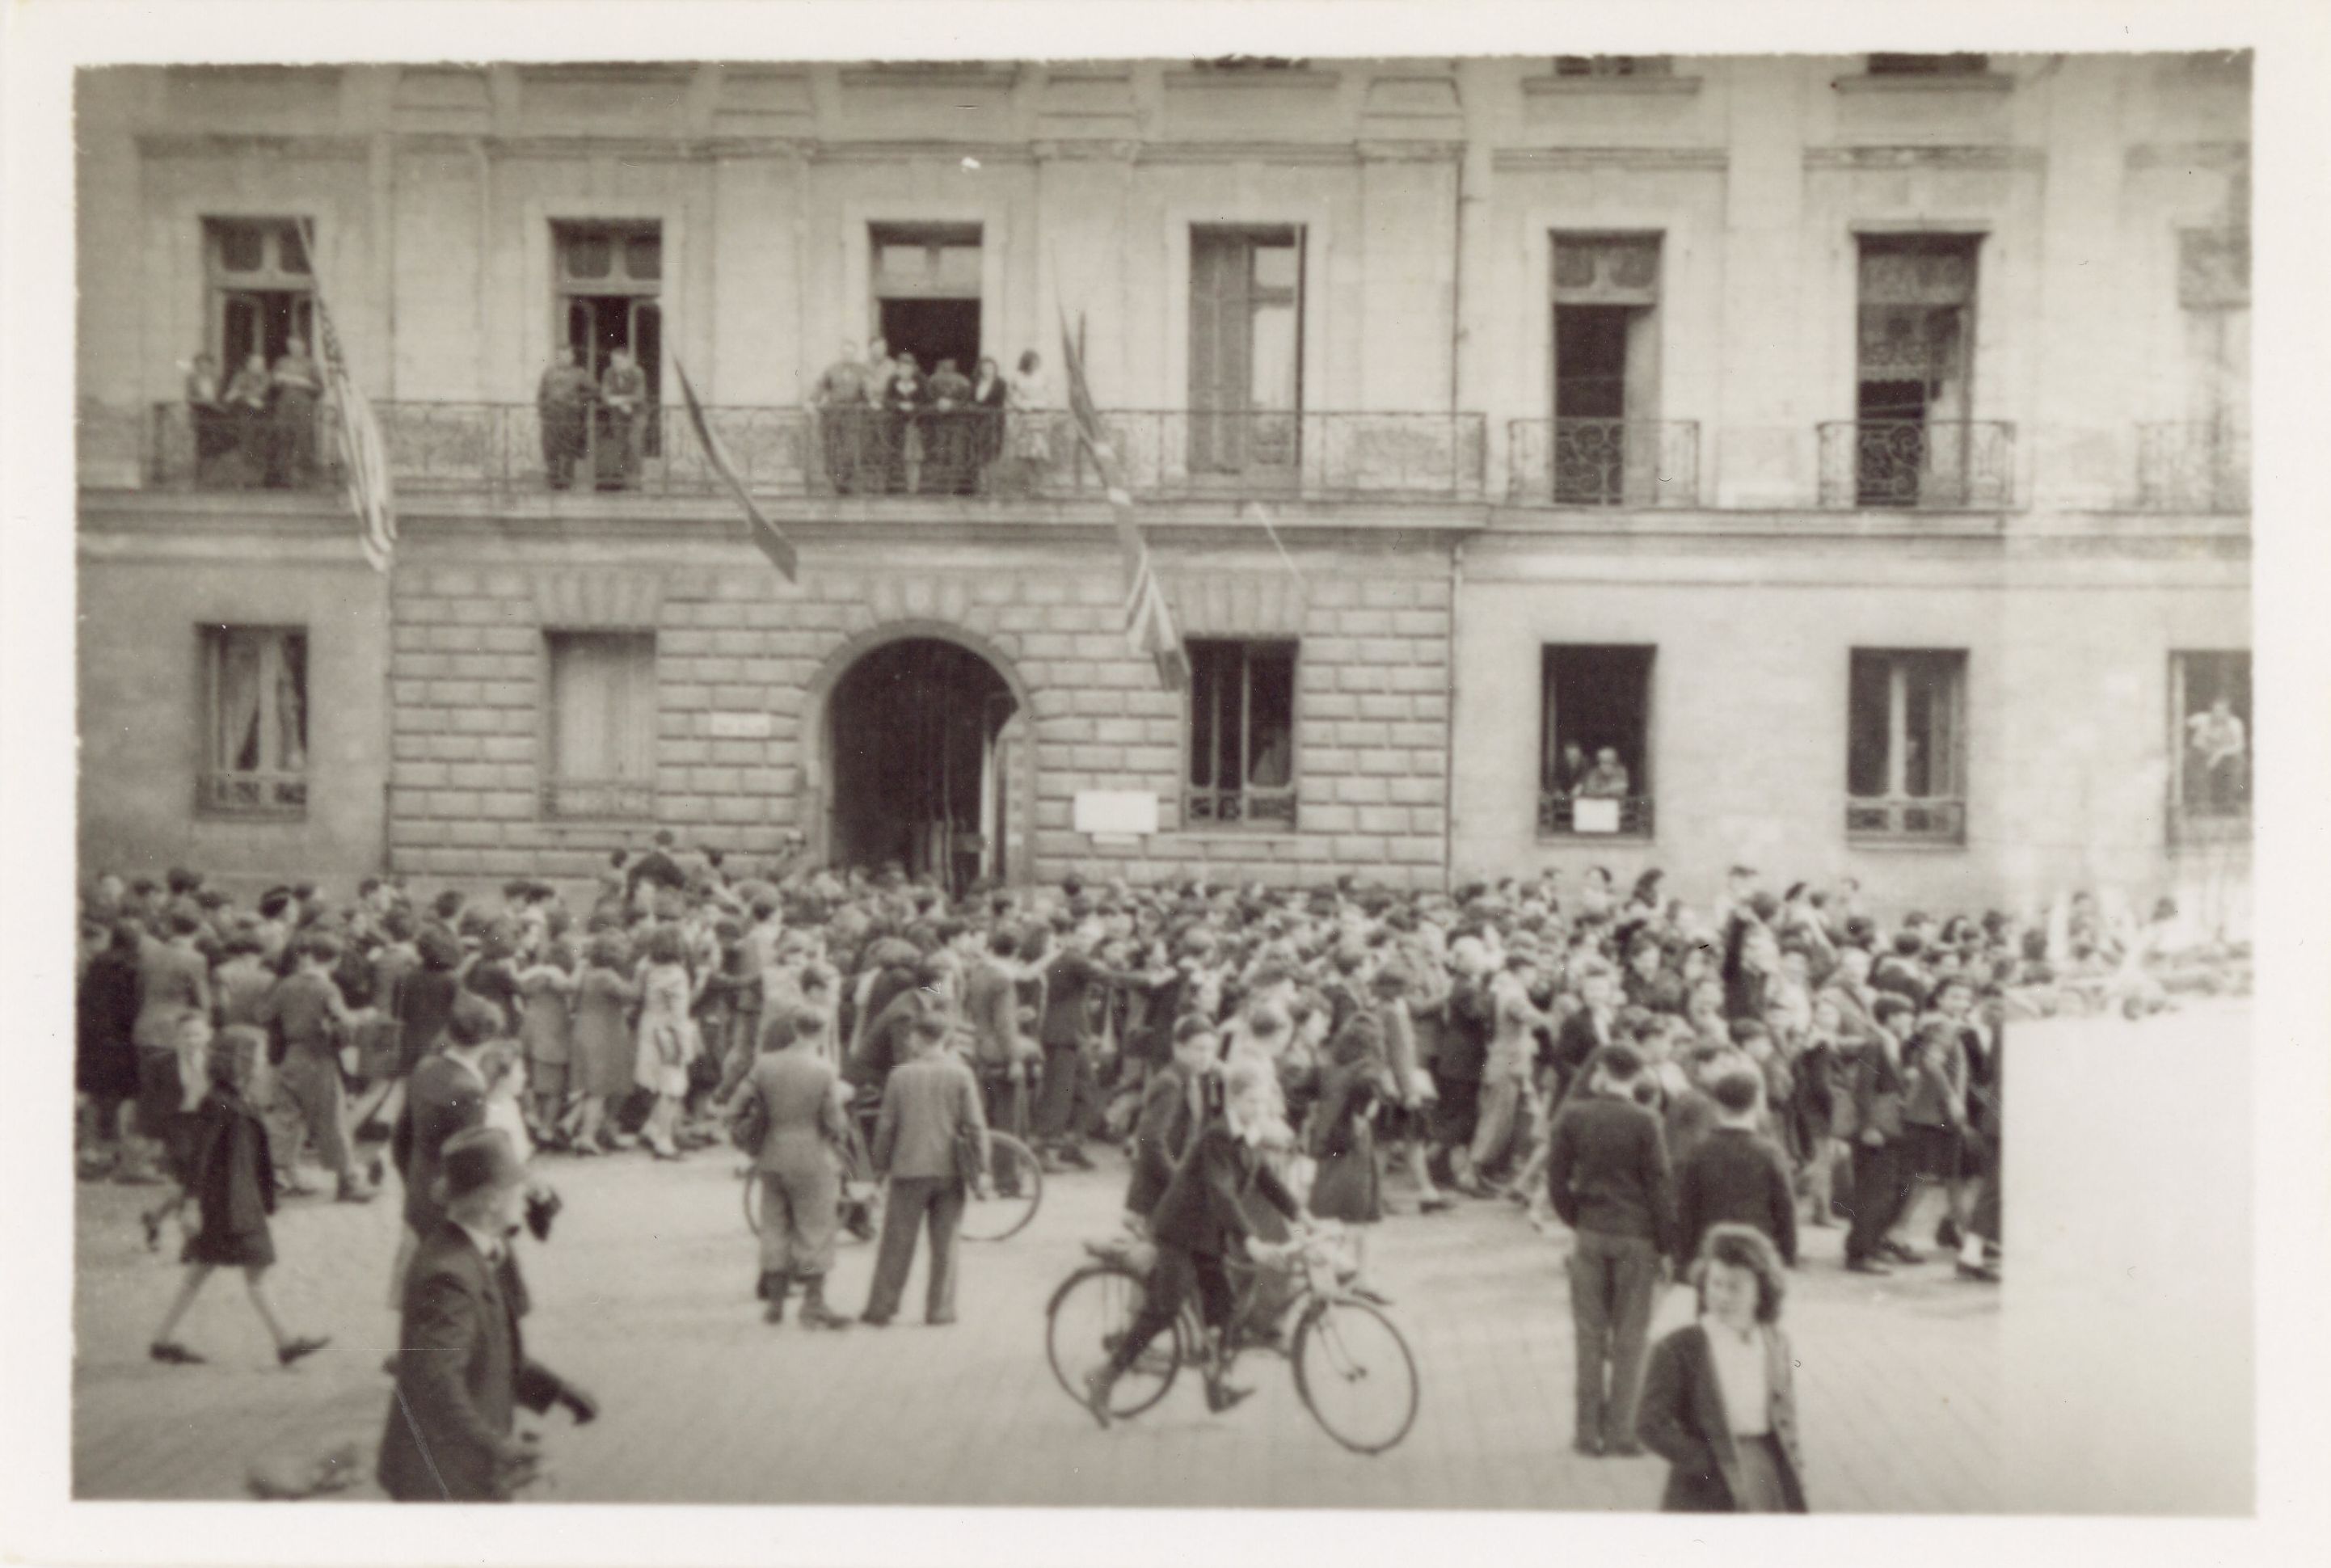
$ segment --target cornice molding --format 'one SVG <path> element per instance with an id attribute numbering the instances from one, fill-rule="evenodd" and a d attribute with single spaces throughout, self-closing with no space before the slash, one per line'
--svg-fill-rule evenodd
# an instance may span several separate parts
<path id="1" fill-rule="evenodd" d="M 258 157 L 284 160 L 337 161 L 366 158 L 373 139 L 369 136 L 332 133 L 221 132 L 144 132 L 136 137 L 136 145 L 141 157 L 157 159 L 200 157 Z"/>
<path id="2" fill-rule="evenodd" d="M 1508 147 L 1492 150 L 1491 166 L 1498 172 L 1613 167 L 1654 170 L 1723 171 L 1728 167 L 1728 149 L 1718 147 L 1616 146 L 1601 147 Z"/>
<path id="3" fill-rule="evenodd" d="M 2125 156 L 2126 168 L 2138 171 L 2201 168 L 2227 172 L 2247 168 L 2250 163 L 2250 144 L 2243 141 L 2203 141 L 2178 143 L 2142 142 L 2129 146 Z"/>
<path id="4" fill-rule="evenodd" d="M 1841 146 L 1809 147 L 1803 156 L 1803 166 L 1809 170 L 1886 170 L 1919 167 L 2009 170 L 2030 172 L 2044 169 L 2047 161 L 2045 149 L 2012 145 L 1901 145 Z"/>

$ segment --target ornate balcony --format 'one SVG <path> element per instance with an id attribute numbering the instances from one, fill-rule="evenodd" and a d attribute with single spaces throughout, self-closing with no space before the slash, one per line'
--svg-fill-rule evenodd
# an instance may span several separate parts
<path id="1" fill-rule="evenodd" d="M 2202 423 L 2157 423 L 2138 426 L 2138 505 L 2144 510 L 2244 514 L 2250 510 L 2250 453 L 2249 430 L 2234 424 Z"/>
<path id="2" fill-rule="evenodd" d="M 1509 422 L 1509 501 L 1514 504 L 1634 508 L 1695 506 L 1698 500 L 1698 427 L 1697 423 L 1576 418 Z"/>
<path id="3" fill-rule="evenodd" d="M 1194 831 L 1218 827 L 1292 832 L 1298 825 L 1297 794 L 1294 788 L 1216 788 L 1194 786 L 1185 794 L 1184 829 Z"/>
<path id="4" fill-rule="evenodd" d="M 1821 505 L 1833 508 L 1984 509 L 2006 508 L 2014 503 L 2014 425 L 2003 421 L 1895 421 L 1827 422 L 1819 425 Z"/>
<path id="5" fill-rule="evenodd" d="M 1965 838 L 1965 802 L 1955 797 L 1859 797 L 1848 799 L 1845 823 L 1850 839 L 1962 845 Z"/>
<path id="6" fill-rule="evenodd" d="M 1175 411 L 1107 412 L 1102 423 L 1132 493 L 1153 499 L 1213 495 L 1458 499 L 1480 494 L 1485 461 L 1484 420 L 1478 414 L 1315 412 L 1282 413 Z M 706 418 L 749 489 L 774 495 L 1010 495 L 1100 499 L 1104 490 L 1065 413 L 961 410 L 900 414 L 868 408 L 709 407 Z M 565 488 L 680 496 L 712 493 L 718 483 L 682 409 L 652 406 L 628 423 L 600 410 L 548 423 L 534 404 L 390 402 L 375 404 L 394 480 L 402 488 L 518 494 Z M 150 489 L 328 489 L 339 483 L 333 414 L 327 411 L 304 442 L 267 417 L 195 416 L 182 404 L 154 406 L 141 436 L 141 470 Z"/>
<path id="7" fill-rule="evenodd" d="M 296 817 L 305 814 L 308 798 L 308 781 L 304 773 L 216 770 L 197 775 L 197 809 L 202 814 L 219 816 L 267 817 Z"/>
<path id="8" fill-rule="evenodd" d="M 1540 836 L 1651 838 L 1655 828 L 1652 796 L 1603 797 L 1576 797 L 1546 791 L 1539 798 L 1537 826 Z"/>

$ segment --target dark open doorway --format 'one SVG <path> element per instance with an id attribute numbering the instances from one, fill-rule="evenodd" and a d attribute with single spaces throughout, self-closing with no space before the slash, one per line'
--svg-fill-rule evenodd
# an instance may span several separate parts
<path id="1" fill-rule="evenodd" d="M 928 375 L 944 361 L 950 360 L 966 378 L 974 376 L 980 354 L 980 301 L 975 299 L 885 299 L 880 301 L 880 329 L 892 355 L 912 354 L 918 366 Z"/>
<path id="2" fill-rule="evenodd" d="M 832 857 L 835 864 L 877 870 L 894 860 L 910 875 L 934 875 L 957 893 L 983 877 L 1000 877 L 1004 861 L 1005 784 L 997 736 L 1017 705 L 1002 676 L 980 656 L 949 641 L 918 637 L 888 643 L 861 657 L 837 682 L 827 708 L 831 768 Z"/>

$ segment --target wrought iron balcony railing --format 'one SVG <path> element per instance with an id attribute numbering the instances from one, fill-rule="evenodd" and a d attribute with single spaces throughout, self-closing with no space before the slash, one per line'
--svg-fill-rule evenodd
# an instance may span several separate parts
<path id="1" fill-rule="evenodd" d="M 1175 410 L 1105 412 L 1102 423 L 1129 490 L 1150 499 L 1212 494 L 1459 499 L 1480 494 L 1486 453 L 1482 415 L 1426 413 L 1213 413 Z M 1099 499 L 1104 489 L 1063 412 L 1036 412 L 712 407 L 706 417 L 748 489 L 769 494 L 945 495 L 1009 494 Z M 711 494 L 718 482 L 681 409 L 652 406 L 628 420 L 598 409 L 547 417 L 534 404 L 388 402 L 375 405 L 395 482 L 410 488 L 519 493 L 566 488 L 680 495 Z M 327 488 L 339 483 L 330 412 L 302 442 L 263 413 L 248 419 L 195 414 L 182 404 L 155 405 L 143 435 L 144 475 L 149 487 L 205 489 Z"/>
<path id="2" fill-rule="evenodd" d="M 1293 788 L 1215 788 L 1193 785 L 1185 795 L 1184 827 L 1191 831 L 1212 827 L 1232 827 L 1290 831 L 1298 825 L 1297 794 Z"/>
<path id="3" fill-rule="evenodd" d="M 1541 836 L 1606 836 L 1651 838 L 1654 829 L 1653 796 L 1578 797 L 1544 791 L 1539 799 L 1537 827 Z"/>
<path id="4" fill-rule="evenodd" d="M 2005 508 L 2014 503 L 2014 425 L 2006 422 L 1889 420 L 1822 423 L 1819 427 L 1821 505 L 1827 508 L 1971 509 Z"/>
<path id="5" fill-rule="evenodd" d="M 1696 422 L 1573 418 L 1509 422 L 1509 499 L 1513 504 L 1637 508 L 1694 506 L 1698 502 L 1698 427 Z"/>
<path id="6" fill-rule="evenodd" d="M 2160 423 L 2138 426 L 2138 505 L 2145 510 L 2240 513 L 2250 510 L 2250 456 L 2249 430 L 2231 423 Z"/>
<path id="7" fill-rule="evenodd" d="M 637 819 L 653 816 L 656 793 L 652 784 L 629 780 L 600 780 L 559 778 L 543 781 L 539 791 L 542 815 L 547 818 L 573 819 Z"/>
<path id="8" fill-rule="evenodd" d="M 1860 839 L 1883 839 L 1957 844 L 1965 841 L 1965 802 L 1956 797 L 1857 797 L 1849 799 L 1845 812 L 1848 836 Z"/>
<path id="9" fill-rule="evenodd" d="M 203 814 L 280 817 L 304 815 L 308 799 L 308 782 L 305 773 L 214 770 L 197 775 L 197 808 Z"/>

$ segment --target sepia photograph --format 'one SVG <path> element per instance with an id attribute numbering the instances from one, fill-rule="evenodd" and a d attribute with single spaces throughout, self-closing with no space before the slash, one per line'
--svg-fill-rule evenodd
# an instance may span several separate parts
<path id="1" fill-rule="evenodd" d="M 2252 48 L 1698 52 L 1381 52 L 1316 23 L 1308 52 L 991 50 L 947 60 L 764 48 L 474 57 L 458 31 L 277 59 L 81 61 L 70 75 L 70 363 L 37 385 L 70 422 L 47 669 L 72 726 L 69 813 L 26 822 L 60 862 L 36 925 L 54 945 L 56 1181 L 65 1501 L 1324 1510 L 1575 1514 L 2252 1516 L 2260 1504 L 2254 871 L 2256 784 L 2291 727 L 2253 695 Z M 395 1540 L 410 1512 L 280 1520 Z"/>

